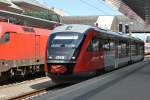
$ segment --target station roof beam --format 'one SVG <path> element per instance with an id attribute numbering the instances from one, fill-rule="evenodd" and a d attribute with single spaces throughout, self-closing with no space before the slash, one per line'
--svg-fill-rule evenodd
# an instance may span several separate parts
<path id="1" fill-rule="evenodd" d="M 146 22 L 150 24 L 150 5 L 149 7 L 150 3 L 150 0 L 103 0 L 109 3 L 115 7 L 121 12 L 128 16 L 130 18 L 139 19 L 139 17 L 145 21 Z"/>

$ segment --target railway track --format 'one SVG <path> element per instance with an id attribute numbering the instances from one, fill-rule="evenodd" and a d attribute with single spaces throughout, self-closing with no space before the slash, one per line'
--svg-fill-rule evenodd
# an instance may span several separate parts
<path id="1" fill-rule="evenodd" d="M 45 78 L 47 77 L 41 77 L 39 78 L 32 79 L 28 80 L 26 80 L 19 82 L 21 81 L 12 82 L 14 83 L 9 82 L 6 84 L 0 86 L 0 89 L 2 89 L 15 86 L 23 84 L 32 82 L 40 80 Z"/>
<path id="2" fill-rule="evenodd" d="M 29 81 L 31 81 L 35 79 L 45 77 L 45 74 L 43 73 L 36 73 L 38 74 L 31 75 L 24 77 L 19 76 L 21 77 L 15 77 L 11 78 L 8 80 L 4 81 L 0 81 L 0 88 L 5 86 L 9 86 L 10 85 L 24 82 Z"/>
<path id="3" fill-rule="evenodd" d="M 47 92 L 47 89 L 39 89 L 41 90 L 36 90 L 32 92 L 26 93 L 12 98 L 7 99 L 9 100 L 18 100 L 29 99 L 34 96 L 43 94 Z"/>
<path id="4" fill-rule="evenodd" d="M 37 90 L 30 92 L 20 95 L 19 95 L 15 97 L 10 98 L 7 100 L 30 100 L 31 98 L 39 96 L 48 92 L 49 91 L 56 91 L 63 88 L 70 86 L 72 84 L 58 84 L 50 87 Z"/>

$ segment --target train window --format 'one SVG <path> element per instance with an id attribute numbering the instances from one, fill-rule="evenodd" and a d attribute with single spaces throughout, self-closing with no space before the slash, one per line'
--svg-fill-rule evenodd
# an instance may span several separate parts
<path id="1" fill-rule="evenodd" d="M 146 43 L 150 43 L 150 36 L 147 36 L 146 39 Z"/>
<path id="2" fill-rule="evenodd" d="M 144 53 L 144 45 L 141 45 L 141 53 L 139 53 L 143 55 Z"/>
<path id="3" fill-rule="evenodd" d="M 121 43 L 119 42 L 118 46 L 117 44 L 118 49 L 118 53 L 120 59 L 121 57 L 121 53 L 122 55 L 121 50 Z"/>
<path id="4" fill-rule="evenodd" d="M 103 39 L 99 38 L 99 49 L 100 51 L 103 47 Z"/>
<path id="5" fill-rule="evenodd" d="M 3 37 L 5 42 L 8 42 L 10 39 L 10 33 L 8 32 L 6 32 Z"/>
<path id="6" fill-rule="evenodd" d="M 110 50 L 114 50 L 115 48 L 115 43 L 112 41 L 110 41 Z"/>
<path id="7" fill-rule="evenodd" d="M 137 44 L 133 43 L 130 45 L 131 49 L 131 55 L 134 56 L 137 54 L 136 51 L 136 45 Z"/>
<path id="8" fill-rule="evenodd" d="M 29 27 L 22 27 L 25 32 L 35 32 L 33 28 Z"/>
<path id="9" fill-rule="evenodd" d="M 123 41 L 120 41 L 118 46 L 118 50 L 119 58 L 122 58 L 128 56 L 128 50 L 127 43 Z"/>
<path id="10" fill-rule="evenodd" d="M 139 48 L 139 55 L 143 55 L 144 53 L 144 46 L 140 44 L 138 48 Z"/>
<path id="11" fill-rule="evenodd" d="M 129 52 L 130 48 L 129 45 L 130 47 L 129 43 L 126 43 L 126 56 L 130 56 L 129 55 L 130 50 Z"/>
<path id="12" fill-rule="evenodd" d="M 99 51 L 99 41 L 96 37 L 94 40 L 93 38 L 93 46 L 92 44 L 93 48 L 94 53 L 95 52 Z"/>
<path id="13" fill-rule="evenodd" d="M 92 40 L 89 44 L 88 49 L 87 47 L 87 51 L 93 52 L 92 51 Z"/>
<path id="14" fill-rule="evenodd" d="M 104 40 L 104 42 L 103 47 L 104 51 L 110 51 L 110 47 L 109 42 L 108 40 Z"/>
<path id="15" fill-rule="evenodd" d="M 4 43 L 9 41 L 10 39 L 10 33 L 9 32 L 5 32 L 2 36 L 0 40 L 1 43 Z"/>
<path id="16" fill-rule="evenodd" d="M 126 43 L 122 43 L 121 46 L 122 57 L 126 57 Z"/>
<path id="17" fill-rule="evenodd" d="M 88 47 L 87 51 L 92 51 L 90 52 L 94 51 L 92 52 L 98 52 L 99 50 L 99 40 L 97 38 L 93 38 Z"/>

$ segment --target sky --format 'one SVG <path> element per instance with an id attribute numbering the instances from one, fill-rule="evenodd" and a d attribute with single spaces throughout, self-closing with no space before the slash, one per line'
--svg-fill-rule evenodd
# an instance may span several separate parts
<path id="1" fill-rule="evenodd" d="M 102 0 L 36 0 L 47 6 L 51 8 L 52 7 L 53 7 L 57 8 L 62 9 L 71 16 L 81 16 L 96 15 L 120 15 L 121 13 L 116 10 L 110 6 L 110 5 L 106 3 Z"/>

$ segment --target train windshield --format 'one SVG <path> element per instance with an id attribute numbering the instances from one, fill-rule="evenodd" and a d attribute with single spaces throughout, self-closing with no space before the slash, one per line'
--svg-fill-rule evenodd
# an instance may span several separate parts
<path id="1" fill-rule="evenodd" d="M 84 34 L 73 32 L 58 32 L 60 33 L 55 33 L 51 35 L 48 41 L 49 41 L 48 44 L 48 49 L 47 51 L 48 59 L 54 60 L 55 59 L 61 58 L 62 61 L 62 57 L 64 60 L 69 60 L 73 57 L 77 57 L 80 46 L 80 45 L 82 42 L 84 35 Z"/>
<path id="2" fill-rule="evenodd" d="M 52 41 L 48 43 L 52 43 L 50 45 L 51 47 L 55 47 L 70 48 L 74 48 L 78 47 L 79 44 L 82 39 L 83 35 L 82 37 L 82 34 L 78 33 L 57 33 L 52 36 L 50 37 L 53 37 L 49 40 Z"/>

